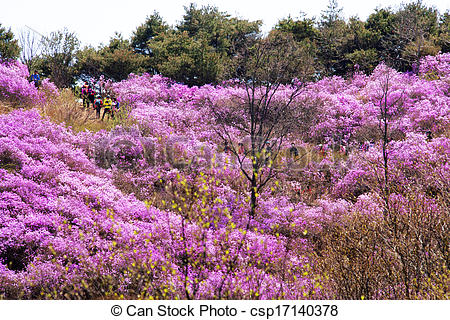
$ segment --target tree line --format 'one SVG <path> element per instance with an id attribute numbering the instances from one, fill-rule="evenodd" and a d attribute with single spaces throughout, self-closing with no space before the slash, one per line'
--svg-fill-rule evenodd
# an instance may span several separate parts
<path id="1" fill-rule="evenodd" d="M 449 51 L 450 43 L 450 23 L 449 12 L 441 13 L 435 8 L 427 6 L 420 1 L 404 4 L 397 8 L 378 8 L 364 21 L 356 17 L 346 20 L 336 0 L 332 0 L 318 18 L 309 18 L 302 14 L 296 18 L 289 16 L 280 20 L 267 35 L 261 32 L 262 20 L 252 21 L 237 18 L 212 6 L 198 7 L 194 4 L 187 6 L 182 19 L 174 26 L 168 25 L 157 11 L 150 15 L 137 27 L 129 39 L 125 39 L 117 32 L 107 44 L 95 48 L 91 46 L 82 48 L 76 34 L 66 29 L 54 32 L 47 36 L 37 36 L 33 30 L 22 32 L 16 40 L 13 33 L 0 25 L 0 55 L 1 59 L 20 58 L 29 68 L 49 77 L 60 87 L 67 87 L 79 76 L 105 77 L 117 81 L 127 78 L 130 73 L 142 73 L 161 74 L 174 80 L 192 86 L 219 82 L 231 78 L 237 73 L 245 73 L 245 65 L 239 65 L 239 57 L 250 54 L 259 41 L 271 42 L 275 48 L 281 43 L 296 50 L 300 73 L 299 78 L 313 80 L 333 75 L 347 76 L 357 71 L 369 73 L 382 61 L 400 71 L 416 71 L 421 57 Z"/>

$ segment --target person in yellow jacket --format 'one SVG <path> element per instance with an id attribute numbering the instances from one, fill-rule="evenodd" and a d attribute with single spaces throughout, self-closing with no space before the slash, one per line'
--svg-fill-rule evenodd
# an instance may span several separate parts
<path id="1" fill-rule="evenodd" d="M 110 96 L 108 95 L 103 101 L 104 112 L 102 117 L 102 121 L 103 121 L 106 113 L 108 113 L 108 120 L 111 117 L 113 117 L 112 108 L 112 100 Z"/>

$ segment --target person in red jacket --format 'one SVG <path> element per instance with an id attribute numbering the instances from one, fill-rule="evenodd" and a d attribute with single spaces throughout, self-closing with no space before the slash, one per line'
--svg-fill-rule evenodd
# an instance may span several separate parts
<path id="1" fill-rule="evenodd" d="M 83 107 L 89 107 L 88 92 L 89 86 L 87 82 L 85 82 L 81 89 L 81 97 L 83 101 Z"/>
<path id="2" fill-rule="evenodd" d="M 95 96 L 95 92 L 91 85 L 89 85 L 88 90 L 88 108 L 90 103 L 91 104 L 94 106 Z"/>
<path id="3" fill-rule="evenodd" d="M 94 110 L 96 110 L 96 115 L 97 119 L 100 119 L 100 113 L 103 103 L 103 101 L 100 95 L 97 95 L 96 99 L 94 101 Z"/>

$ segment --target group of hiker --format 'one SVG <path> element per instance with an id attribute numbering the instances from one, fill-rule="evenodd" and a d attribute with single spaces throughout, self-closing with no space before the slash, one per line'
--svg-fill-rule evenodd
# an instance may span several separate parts
<path id="1" fill-rule="evenodd" d="M 96 112 L 97 119 L 100 119 L 101 109 L 104 108 L 104 111 L 101 120 L 103 121 L 106 114 L 108 114 L 108 118 L 114 118 L 114 113 L 119 110 L 120 104 L 115 97 L 111 98 L 109 94 L 103 97 L 101 94 L 96 92 L 93 86 L 85 82 L 81 89 L 81 97 L 83 101 L 83 107 L 89 109 L 90 104 Z"/>
<path id="2" fill-rule="evenodd" d="M 81 88 L 81 96 L 84 108 L 89 109 L 91 104 L 96 113 L 97 119 L 100 119 L 101 109 L 104 108 L 103 114 L 101 118 L 102 122 L 104 119 L 106 114 L 108 114 L 108 118 L 114 118 L 114 113 L 119 110 L 120 104 L 114 96 L 112 99 L 110 95 L 106 95 L 102 98 L 101 89 L 96 91 L 94 86 L 90 84 L 86 81 Z M 40 85 L 41 79 L 39 73 L 36 71 L 30 76 L 29 81 L 33 83 L 37 89 Z"/>

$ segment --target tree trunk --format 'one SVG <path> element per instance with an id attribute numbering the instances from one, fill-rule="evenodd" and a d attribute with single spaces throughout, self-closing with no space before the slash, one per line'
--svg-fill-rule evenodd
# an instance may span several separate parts
<path id="1" fill-rule="evenodd" d="M 254 171 L 253 173 L 251 183 L 251 210 L 250 215 L 253 217 L 255 217 L 256 213 L 257 199 L 257 177 Z"/>

